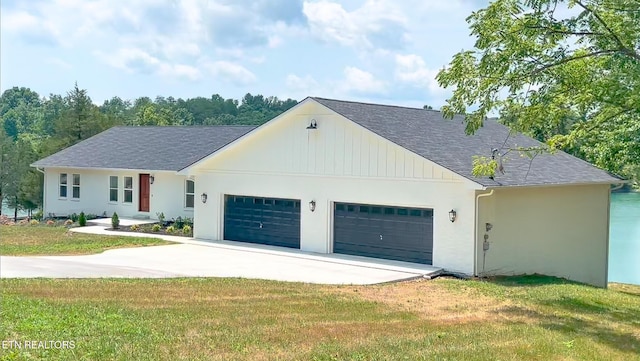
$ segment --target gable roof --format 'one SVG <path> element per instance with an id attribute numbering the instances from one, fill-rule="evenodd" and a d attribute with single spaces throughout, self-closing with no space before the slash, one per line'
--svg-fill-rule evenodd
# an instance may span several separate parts
<path id="1" fill-rule="evenodd" d="M 221 148 L 255 128 L 255 126 L 146 126 L 135 127 L 118 126 L 105 131 L 45 158 L 35 162 L 31 166 L 40 167 L 101 168 L 118 169 L 162 170 L 177 171 L 194 163 Z"/>
<path id="2" fill-rule="evenodd" d="M 490 157 L 492 149 L 496 148 L 503 152 L 512 147 L 536 147 L 544 144 L 522 134 L 510 134 L 510 129 L 494 120 L 486 120 L 483 127 L 469 137 L 465 132 L 464 116 L 458 115 L 451 120 L 445 119 L 439 111 L 423 109 L 335 100 L 311 97 L 315 101 L 335 112 L 371 131 L 433 162 L 486 187 L 602 183 L 621 183 L 622 180 L 580 159 L 561 151 L 551 154 L 546 153 L 536 156 L 532 161 L 516 152 L 511 152 L 503 156 L 504 175 L 497 171 L 493 180 L 487 177 L 478 178 L 472 175 L 472 160 L 475 155 Z"/>

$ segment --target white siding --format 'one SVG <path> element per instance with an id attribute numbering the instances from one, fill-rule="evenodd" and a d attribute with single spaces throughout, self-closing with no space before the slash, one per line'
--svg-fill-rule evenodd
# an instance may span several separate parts
<path id="1" fill-rule="evenodd" d="M 429 208 L 434 209 L 434 246 L 433 265 L 460 272 L 473 273 L 474 185 L 449 171 L 410 152 L 333 113 L 311 104 L 303 104 L 292 112 L 268 124 L 246 138 L 196 167 L 193 171 L 197 178 L 196 194 L 206 192 L 209 196 L 208 203 L 196 202 L 195 237 L 220 241 L 223 236 L 223 203 L 225 194 L 300 199 L 302 203 L 301 228 L 301 248 L 306 251 L 332 253 L 332 202 L 345 202 Z M 455 224 L 448 221 L 448 211 L 455 208 L 459 216 Z M 306 130 L 312 118 L 317 121 L 318 130 Z M 316 212 L 311 212 L 307 204 L 313 199 L 317 202 Z"/>
<path id="2" fill-rule="evenodd" d="M 163 212 L 168 219 L 180 216 L 193 218 L 193 209 L 184 208 L 184 183 L 187 177 L 176 175 L 170 172 L 154 172 L 136 171 L 79 169 L 47 168 L 45 172 L 45 204 L 44 215 L 53 214 L 60 216 L 65 216 L 83 211 L 87 214 L 101 215 L 106 212 L 109 217 L 116 211 L 120 217 L 126 218 L 138 215 L 146 215 L 152 218 L 156 218 L 156 212 Z M 138 212 L 139 186 L 139 173 L 154 174 L 154 182 L 150 187 L 150 212 Z M 60 173 L 67 173 L 69 177 L 69 183 L 68 198 L 59 198 L 58 180 Z M 124 203 L 124 176 L 133 177 L 133 203 Z M 71 174 L 80 174 L 81 183 L 80 194 L 80 199 L 76 200 L 71 198 Z M 109 202 L 109 176 L 118 176 L 118 202 Z"/>
<path id="3" fill-rule="evenodd" d="M 484 272 L 489 275 L 496 274 L 505 275 L 538 273 L 566 278 L 602 287 L 606 286 L 607 281 L 609 185 L 593 185 L 591 186 L 567 186 L 520 189 L 497 189 L 492 196 L 480 198 L 480 204 L 478 242 L 478 273 Z M 489 235 L 490 248 L 486 253 L 486 260 L 482 246 L 485 233 Z M 492 231 L 486 232 L 485 225 L 489 221 L 493 226 Z"/>

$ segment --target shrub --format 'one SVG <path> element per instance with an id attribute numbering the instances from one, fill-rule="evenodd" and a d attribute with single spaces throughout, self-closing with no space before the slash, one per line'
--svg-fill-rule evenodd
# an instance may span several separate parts
<path id="1" fill-rule="evenodd" d="M 68 226 L 66 227 L 73 225 L 74 221 L 72 219 L 68 219 L 64 222 L 64 226 Z"/>
<path id="2" fill-rule="evenodd" d="M 70 216 L 70 219 L 73 221 L 71 222 L 76 222 L 80 219 L 79 218 L 78 214 L 74 213 L 73 212 Z"/>
<path id="3" fill-rule="evenodd" d="M 32 225 L 38 225 L 40 222 L 38 220 L 34 219 L 30 221 L 29 224 Z"/>
<path id="4" fill-rule="evenodd" d="M 86 215 L 86 219 L 89 220 L 97 219 L 99 217 L 95 214 L 90 214 L 92 213 Z"/>
<path id="5" fill-rule="evenodd" d="M 186 217 L 185 216 L 184 221 L 185 226 L 188 226 L 193 227 L 193 219 L 188 217 Z"/>
<path id="6" fill-rule="evenodd" d="M 78 223 L 80 227 L 82 227 L 86 226 L 87 220 L 86 216 L 85 216 L 84 212 L 81 212 L 78 218 Z"/>
<path id="7" fill-rule="evenodd" d="M 172 225 L 166 228 L 166 232 L 170 234 L 175 233 L 176 229 L 176 227 Z"/>
<path id="8" fill-rule="evenodd" d="M 46 224 L 48 225 L 46 226 L 53 226 L 57 223 L 53 220 L 47 220 Z"/>
<path id="9" fill-rule="evenodd" d="M 178 229 L 182 229 L 183 228 L 185 223 L 184 222 L 183 218 L 180 216 L 175 219 L 175 225 Z"/>
<path id="10" fill-rule="evenodd" d="M 152 231 L 155 232 L 159 232 L 161 229 L 161 225 L 159 224 L 153 224 L 153 226 L 151 228 Z"/>
<path id="11" fill-rule="evenodd" d="M 111 218 L 111 222 L 113 230 L 114 229 L 118 229 L 120 224 L 120 221 L 118 216 L 116 212 L 114 212 Z"/>
<path id="12" fill-rule="evenodd" d="M 140 226 L 136 224 L 130 226 L 130 230 L 134 231 L 138 231 L 140 230 Z"/>
<path id="13" fill-rule="evenodd" d="M 191 234 L 192 230 L 191 226 L 187 225 L 183 225 L 185 226 L 182 229 L 182 233 L 186 235 L 187 235 Z"/>
<path id="14" fill-rule="evenodd" d="M 158 220 L 160 224 L 164 224 L 165 218 L 165 216 L 163 212 L 156 212 L 156 215 Z"/>
<path id="15" fill-rule="evenodd" d="M 42 220 L 43 218 L 43 214 L 42 210 L 38 210 L 38 211 L 32 214 L 32 218 L 39 220 Z"/>

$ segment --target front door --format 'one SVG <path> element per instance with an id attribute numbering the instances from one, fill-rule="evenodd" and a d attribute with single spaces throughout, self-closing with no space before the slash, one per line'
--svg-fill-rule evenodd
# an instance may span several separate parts
<path id="1" fill-rule="evenodd" d="M 149 212 L 150 194 L 150 174 L 139 174 L 139 211 L 144 212 Z"/>

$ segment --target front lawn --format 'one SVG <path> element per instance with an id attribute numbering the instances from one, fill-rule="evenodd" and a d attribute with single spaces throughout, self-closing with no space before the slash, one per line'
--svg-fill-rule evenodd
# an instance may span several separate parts
<path id="1" fill-rule="evenodd" d="M 9 256 L 61 255 L 74 255 L 100 253 L 108 249 L 145 246 L 166 245 L 172 243 L 161 239 L 119 236 L 109 236 L 88 234 L 69 232 L 67 228 L 41 225 L 34 226 L 28 225 L 1 225 L 0 230 L 0 255 Z"/>
<path id="2" fill-rule="evenodd" d="M 29 349 L 13 347 L 1 350 L 3 359 L 109 360 L 570 360 L 636 360 L 640 358 L 640 287 L 617 285 L 605 290 L 545 277 L 505 278 L 489 282 L 446 279 L 426 280 L 371 286 L 329 286 L 242 279 L 79 280 L 1 279 L 0 340 L 23 342 L 27 340 L 73 341 L 74 349 Z"/>

